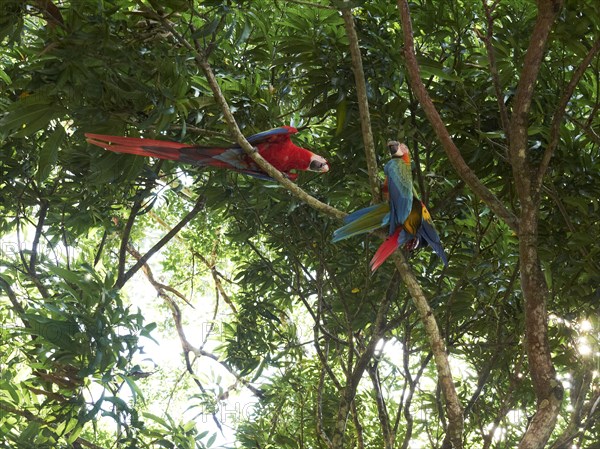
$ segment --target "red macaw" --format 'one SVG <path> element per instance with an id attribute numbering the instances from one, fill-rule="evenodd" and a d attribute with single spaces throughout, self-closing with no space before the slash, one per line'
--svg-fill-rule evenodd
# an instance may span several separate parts
<path id="1" fill-rule="evenodd" d="M 334 242 L 356 235 L 384 227 L 389 226 L 389 236 L 377 250 L 370 263 L 373 272 L 399 247 L 403 244 L 407 250 L 412 251 L 420 247 L 429 245 L 447 266 L 447 258 L 426 206 L 415 195 L 412 184 L 412 174 L 407 145 L 392 141 L 387 144 L 392 157 L 383 168 L 387 178 L 384 185 L 384 191 L 388 196 L 388 201 L 370 206 L 354 212 L 345 218 L 345 225 L 334 232 L 333 238 Z"/>
<path id="2" fill-rule="evenodd" d="M 231 169 L 260 179 L 273 180 L 266 173 L 261 170 L 242 148 L 236 145 L 226 148 L 191 145 L 168 141 L 128 137 L 121 137 L 86 133 L 87 142 L 101 147 L 111 151 L 185 162 L 199 166 L 208 166 Z M 313 171 L 323 173 L 329 170 L 328 162 L 322 157 L 306 149 L 297 146 L 290 140 L 290 135 L 297 132 L 296 128 L 284 126 L 256 134 L 247 138 L 248 142 L 257 148 L 259 154 L 267 161 L 291 180 L 296 180 L 298 174 L 290 171 L 295 170 Z"/>

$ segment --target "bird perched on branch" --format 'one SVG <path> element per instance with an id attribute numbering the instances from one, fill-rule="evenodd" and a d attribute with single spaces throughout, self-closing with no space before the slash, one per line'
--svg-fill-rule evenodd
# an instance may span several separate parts
<path id="1" fill-rule="evenodd" d="M 184 162 L 199 166 L 208 166 L 228 169 L 266 180 L 272 180 L 244 151 L 240 146 L 236 145 L 229 147 L 212 147 L 184 144 L 176 142 L 141 138 L 123 137 L 86 133 L 87 142 L 114 152 L 125 153 Z M 295 145 L 290 139 L 290 135 L 297 132 L 296 128 L 285 126 L 258 133 L 247 138 L 248 142 L 255 147 L 260 155 L 288 178 L 294 181 L 298 175 L 294 171 L 311 171 L 324 173 L 329 170 L 328 162 L 322 157 L 308 150 Z"/>
<path id="2" fill-rule="evenodd" d="M 411 165 L 408 149 L 405 145 L 395 141 L 389 141 L 388 148 L 392 157 L 383 168 L 386 178 L 383 193 L 387 193 L 388 201 L 370 206 L 356 211 L 346 217 L 344 226 L 334 231 L 333 240 L 335 242 L 360 234 L 388 226 L 388 237 L 377 250 L 370 263 L 373 272 L 398 248 L 403 245 L 409 252 L 421 247 L 429 245 L 447 266 L 447 258 L 439 237 L 433 225 L 430 214 L 422 201 L 418 198 L 413 189 Z"/>

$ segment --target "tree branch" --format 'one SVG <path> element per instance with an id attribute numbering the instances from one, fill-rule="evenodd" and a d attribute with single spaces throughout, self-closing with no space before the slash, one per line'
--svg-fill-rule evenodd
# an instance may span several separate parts
<path id="1" fill-rule="evenodd" d="M 512 166 L 516 189 L 520 200 L 519 235 L 519 250 L 521 269 L 521 286 L 525 300 L 525 347 L 527 352 L 530 375 L 537 400 L 537 409 L 519 445 L 519 449 L 540 449 L 544 447 L 555 427 L 564 393 L 562 385 L 556 378 L 548 336 L 548 323 L 547 304 L 548 290 L 538 252 L 538 229 L 540 198 L 539 181 L 528 160 L 527 150 L 529 122 L 529 113 L 538 76 L 551 30 L 563 4 L 563 0 L 537 0 L 538 11 L 515 94 L 514 103 L 510 126 L 509 155 Z M 549 160 L 550 155 L 543 156 Z"/>
<path id="2" fill-rule="evenodd" d="M 422 290 L 404 255 L 401 251 L 396 251 L 393 255 L 395 264 L 413 300 L 425 329 L 433 354 L 438 374 L 439 381 L 445 401 L 448 424 L 444 447 L 448 447 L 448 440 L 454 449 L 459 449 L 463 448 L 462 435 L 464 423 L 463 418 L 463 411 L 454 384 L 444 341 L 432 311 Z"/>
<path id="3" fill-rule="evenodd" d="M 534 92 L 534 88 L 543 59 L 548 39 L 555 20 L 562 6 L 563 0 L 538 0 L 538 13 L 531 36 L 528 48 L 523 61 L 523 69 L 520 75 L 513 102 L 513 107 L 509 129 L 509 154 L 514 173 L 515 182 L 521 201 L 527 196 L 531 194 L 532 180 L 528 169 L 527 156 L 527 146 L 529 122 L 529 112 Z"/>
<path id="4" fill-rule="evenodd" d="M 351 413 L 352 413 L 353 420 L 356 431 L 357 437 L 357 449 L 364 449 L 365 447 L 363 431 L 363 427 L 358 416 L 358 412 L 355 401 L 352 401 Z"/>
<path id="5" fill-rule="evenodd" d="M 348 367 L 350 373 L 345 386 L 342 392 L 340 392 L 341 396 L 332 439 L 332 447 L 335 449 L 340 449 L 344 447 L 343 442 L 348 415 L 350 411 L 351 405 L 355 397 L 358 385 L 368 365 L 374 354 L 375 348 L 385 331 L 386 314 L 392 301 L 396 294 L 399 280 L 397 275 L 393 275 L 384 297 L 379 306 L 373 327 L 373 331 L 365 348 L 353 367 Z"/>
<path id="6" fill-rule="evenodd" d="M 317 433 L 321 439 L 326 445 L 329 449 L 332 447 L 332 443 L 330 439 L 323 428 L 323 414 L 322 397 L 324 385 L 325 375 L 325 366 L 323 365 L 319 376 L 319 380 L 317 388 L 316 421 L 316 427 Z"/>
<path id="7" fill-rule="evenodd" d="M 196 203 L 190 212 L 160 240 L 125 273 L 119 277 L 115 285 L 115 287 L 120 289 L 150 258 L 153 255 L 163 247 L 167 243 L 190 221 L 195 217 L 204 206 L 205 201 L 204 197 L 199 197 Z"/>
<path id="8" fill-rule="evenodd" d="M 233 137 L 247 155 L 267 174 L 298 198 L 313 208 L 321 212 L 334 218 L 341 219 L 347 214 L 322 202 L 310 195 L 290 180 L 264 159 L 246 139 L 240 129 L 222 92 L 210 65 L 206 59 L 205 55 L 197 50 L 191 43 L 172 26 L 166 18 L 155 12 L 155 16 L 180 44 L 190 51 L 199 67 L 203 72 L 213 93 L 216 102 L 221 108 L 225 120 Z"/>
<path id="9" fill-rule="evenodd" d="M 4 290 L 11 303 L 26 327 L 28 327 L 28 323 L 23 317 L 25 313 L 23 306 L 20 303 L 15 293 L 8 282 L 0 275 L 0 289 Z"/>
<path id="10" fill-rule="evenodd" d="M 572 77 L 561 97 L 554 114 L 550 130 L 550 139 L 543 156 L 542 160 L 538 169 L 537 177 L 534 184 L 534 188 L 538 189 L 542 186 L 543 179 L 551 159 L 560 140 L 560 128 L 565 115 L 567 106 L 574 92 L 577 85 L 581 79 L 592 60 L 600 50 L 600 37 L 598 37 L 582 61 L 573 73 Z"/>
<path id="11" fill-rule="evenodd" d="M 519 226 L 517 217 L 486 187 L 466 163 L 455 144 L 430 97 L 420 77 L 420 69 L 416 58 L 410 13 L 407 0 L 396 0 L 400 13 L 404 38 L 404 54 L 406 67 L 411 88 L 415 94 L 451 163 L 459 175 L 473 191 L 479 197 L 514 231 L 518 233 Z"/>
<path id="12" fill-rule="evenodd" d="M 136 218 L 141 206 L 144 197 L 145 197 L 144 193 L 147 193 L 151 187 L 147 186 L 144 191 L 139 193 L 139 197 L 135 201 L 132 207 L 125 226 L 122 233 L 118 259 L 118 268 L 117 285 L 122 280 L 125 274 L 127 247 L 129 244 L 129 238 Z M 122 282 L 123 286 L 126 282 Z"/>
<path id="13" fill-rule="evenodd" d="M 40 206 L 39 216 L 34 237 L 32 244 L 32 248 L 31 253 L 28 270 L 32 276 L 36 276 L 36 267 L 38 248 L 39 243 L 42 233 L 45 220 L 49 206 L 48 202 L 42 199 Z"/>
<path id="14" fill-rule="evenodd" d="M 246 379 L 242 378 L 239 374 L 232 371 L 230 367 L 221 360 L 215 355 L 200 348 L 197 348 L 190 343 L 183 328 L 181 310 L 177 304 L 166 292 L 175 290 L 156 281 L 152 272 L 147 263 L 143 262 L 143 258 L 139 252 L 130 245 L 128 250 L 138 262 L 142 262 L 142 268 L 146 277 L 150 283 L 156 290 L 159 295 L 164 299 L 171 310 L 177 332 L 181 343 L 182 349 L 185 353 L 191 352 L 198 357 L 207 357 L 217 362 L 222 366 L 240 382 L 259 398 L 263 398 L 264 394 L 261 390 L 251 385 Z M 183 300 L 189 304 L 188 299 Z"/>
<path id="15" fill-rule="evenodd" d="M 22 410 L 12 407 L 4 402 L 0 403 L 0 411 L 4 416 L 4 412 L 11 413 L 18 416 L 25 418 L 30 422 L 34 422 L 42 424 L 51 428 L 55 428 L 58 424 L 54 422 L 47 422 L 43 419 L 27 410 Z M 99 446 L 80 437 L 79 437 L 74 441 L 82 446 L 87 447 L 91 449 L 105 449 L 103 446 Z"/>
<path id="16" fill-rule="evenodd" d="M 375 395 L 375 400 L 378 412 L 379 422 L 382 433 L 382 437 L 385 449 L 393 449 L 394 443 L 394 434 L 390 422 L 390 418 L 382 391 L 378 368 L 376 364 L 371 364 L 366 368 L 371 379 Z"/>
<path id="17" fill-rule="evenodd" d="M 394 434 L 396 434 L 398 430 L 401 416 L 403 412 L 406 422 L 404 436 L 400 449 L 407 449 L 412 437 L 414 421 L 410 409 L 416 388 L 425 369 L 434 354 L 430 351 L 422 361 L 416 376 L 412 378 L 410 371 L 409 361 L 410 353 L 408 346 L 408 342 L 404 342 L 404 351 L 403 364 L 404 374 L 409 386 L 408 393 L 403 403 L 400 403 L 394 425 Z M 411 327 L 407 323 L 407 329 Z"/>
<path id="18" fill-rule="evenodd" d="M 357 34 L 355 29 L 353 16 L 350 9 L 343 9 L 341 12 L 344 20 L 346 32 L 349 40 L 349 45 L 352 61 L 352 66 L 355 79 L 359 113 L 365 153 L 373 203 L 381 201 L 381 196 L 377 174 L 378 169 L 375 151 L 375 147 L 371 124 L 364 71 L 362 61 Z"/>
<path id="19" fill-rule="evenodd" d="M 495 56 L 495 50 L 492 42 L 493 36 L 493 29 L 494 23 L 493 12 L 499 2 L 495 2 L 491 7 L 488 4 L 487 0 L 482 0 L 483 7 L 487 22 L 487 27 L 485 36 L 480 36 L 484 42 L 488 55 L 490 72 L 494 89 L 496 94 L 502 127 L 507 138 L 509 135 L 509 118 L 507 109 L 503 98 L 502 87 L 500 83 L 499 74 Z"/>

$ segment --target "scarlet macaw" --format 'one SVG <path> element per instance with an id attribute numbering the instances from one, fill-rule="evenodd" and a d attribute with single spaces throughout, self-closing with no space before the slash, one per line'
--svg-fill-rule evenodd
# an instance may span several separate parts
<path id="1" fill-rule="evenodd" d="M 231 169 L 260 179 L 273 180 L 266 173 L 262 171 L 248 155 L 237 145 L 226 148 L 190 145 L 169 141 L 127 137 L 121 137 L 86 133 L 87 142 L 101 147 L 111 151 L 185 162 L 199 166 L 208 166 Z M 297 132 L 296 128 L 285 126 L 258 133 L 247 138 L 248 142 L 257 148 L 259 154 L 267 161 L 291 180 L 296 180 L 298 174 L 290 172 L 294 170 L 313 171 L 323 173 L 329 170 L 328 162 L 322 157 L 306 149 L 297 146 L 290 140 L 290 135 Z"/>
<path id="2" fill-rule="evenodd" d="M 412 174 L 408 149 L 405 145 L 395 141 L 389 141 L 388 146 L 392 159 L 385 164 L 384 171 L 386 177 L 384 192 L 388 192 L 388 201 L 370 206 L 356 211 L 346 217 L 344 226 L 334 231 L 333 238 L 334 242 L 387 226 L 389 227 L 389 236 L 380 246 L 370 262 L 371 270 L 375 271 L 399 246 L 404 245 L 407 250 L 412 251 L 420 247 L 429 245 L 447 266 L 447 258 L 426 206 L 421 202 L 414 192 L 412 184 Z"/>

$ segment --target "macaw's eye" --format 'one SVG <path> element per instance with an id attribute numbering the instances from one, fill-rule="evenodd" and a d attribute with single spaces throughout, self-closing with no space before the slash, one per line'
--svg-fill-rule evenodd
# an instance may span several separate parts
<path id="1" fill-rule="evenodd" d="M 309 170 L 313 171 L 322 172 L 328 171 L 328 165 L 326 161 L 323 161 L 314 159 L 310 161 Z"/>

